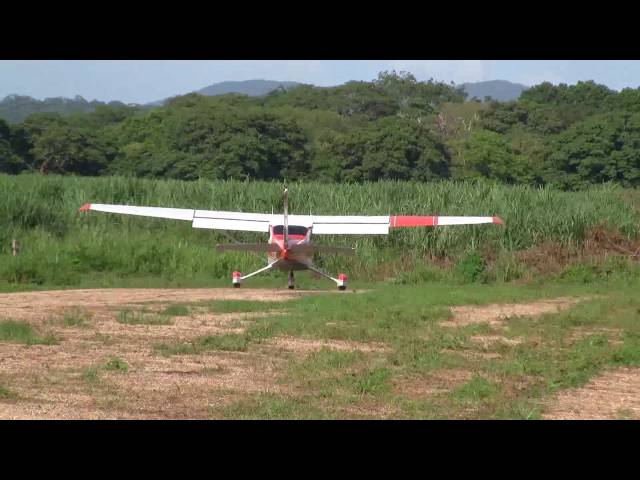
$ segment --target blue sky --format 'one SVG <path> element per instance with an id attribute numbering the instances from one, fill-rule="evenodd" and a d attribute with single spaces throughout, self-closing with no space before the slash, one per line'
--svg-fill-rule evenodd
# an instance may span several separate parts
<path id="1" fill-rule="evenodd" d="M 84 96 L 87 100 L 113 101 L 118 100 L 130 103 L 145 103 L 192 91 L 220 81 L 233 80 L 266 79 L 284 81 L 296 81 L 324 86 L 336 85 L 351 80 L 373 80 L 381 70 L 403 70 L 412 72 L 419 80 L 433 79 L 457 83 L 501 79 L 531 85 L 546 81 L 573 84 L 580 80 L 594 80 L 617 90 L 627 87 L 636 88 L 640 87 L 640 61 L 552 60 L 334 60 L 257 61 L 245 60 L 166 60 L 121 61 L 117 60 L 30 60 L 24 61 L 0 60 L 0 98 L 13 93 L 39 98 Z"/>

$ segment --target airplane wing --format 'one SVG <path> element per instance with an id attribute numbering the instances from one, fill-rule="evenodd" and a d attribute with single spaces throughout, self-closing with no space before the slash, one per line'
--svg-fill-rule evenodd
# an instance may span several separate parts
<path id="1" fill-rule="evenodd" d="M 130 215 L 178 220 L 191 221 L 194 228 L 242 231 L 250 231 L 268 233 L 272 215 L 251 213 L 216 211 L 154 207 L 148 207 L 121 205 L 97 204 L 85 204 L 78 211 L 84 211 L 88 210 Z"/>
<path id="2" fill-rule="evenodd" d="M 320 235 L 326 234 L 347 235 L 385 235 L 393 228 L 416 227 L 430 227 L 450 225 L 503 224 L 502 220 L 496 216 L 404 216 L 400 215 L 384 216 L 330 216 L 288 215 L 288 224 L 311 227 L 313 234 Z M 284 215 L 219 211 L 118 205 L 98 204 L 84 204 L 79 211 L 91 210 L 112 213 L 191 221 L 194 228 L 241 231 L 248 231 L 268 233 L 270 225 L 284 224 Z"/>
<path id="3" fill-rule="evenodd" d="M 498 216 L 409 216 L 393 215 L 391 216 L 311 216 L 314 234 L 350 234 L 357 235 L 388 234 L 390 229 L 394 228 L 415 227 L 432 227 L 450 225 L 500 224 L 504 223 Z"/>

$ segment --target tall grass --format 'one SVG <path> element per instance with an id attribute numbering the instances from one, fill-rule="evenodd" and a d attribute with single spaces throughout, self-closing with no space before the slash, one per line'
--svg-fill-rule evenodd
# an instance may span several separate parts
<path id="1" fill-rule="evenodd" d="M 91 212 L 79 215 L 76 210 L 84 203 L 110 203 L 256 212 L 281 212 L 283 184 L 266 182 L 153 180 L 117 177 L 92 178 L 30 175 L 15 176 L 0 175 L 0 283 L 77 285 L 88 275 L 111 275 L 116 277 L 153 276 L 168 279 L 222 279 L 234 270 L 249 271 L 265 264 L 261 258 L 241 253 L 215 253 L 214 245 L 228 239 L 219 232 L 192 229 L 189 222 L 123 216 Z M 311 182 L 290 184 L 290 209 L 293 213 L 386 215 L 390 214 L 500 215 L 506 223 L 506 229 L 490 225 L 397 230 L 388 236 L 356 237 L 315 237 L 318 243 L 358 246 L 354 258 L 325 256 L 318 258 L 318 264 L 332 272 L 343 271 L 355 274 L 361 279 L 374 277 L 381 264 L 392 263 L 402 256 L 410 259 L 412 264 L 423 265 L 427 257 L 458 256 L 464 252 L 480 248 L 506 254 L 550 240 L 567 247 L 580 245 L 589 230 L 598 225 L 618 230 L 624 236 L 635 239 L 640 233 L 640 202 L 637 195 L 611 185 L 597 186 L 581 192 L 568 193 L 546 188 L 499 185 L 481 181 L 424 183 L 388 181 L 358 185 Z M 241 241 L 264 241 L 266 236 L 252 233 L 233 233 Z M 18 239 L 21 250 L 17 257 L 11 257 L 11 241 Z"/>

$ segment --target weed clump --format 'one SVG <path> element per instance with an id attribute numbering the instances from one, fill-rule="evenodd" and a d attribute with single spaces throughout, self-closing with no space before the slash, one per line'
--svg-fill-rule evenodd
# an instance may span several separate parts
<path id="1" fill-rule="evenodd" d="M 112 357 L 104 365 L 94 365 L 84 368 L 81 372 L 81 378 L 86 382 L 91 384 L 98 382 L 100 371 L 112 371 L 122 373 L 128 372 L 129 366 L 126 361 L 118 357 Z"/>
<path id="2" fill-rule="evenodd" d="M 0 341 L 14 342 L 29 345 L 41 344 L 46 345 L 53 345 L 58 343 L 58 340 L 52 335 L 47 335 L 43 337 L 39 336 L 32 326 L 26 322 L 22 321 L 8 320 L 0 321 Z"/>
<path id="3" fill-rule="evenodd" d="M 127 362 L 120 358 L 114 357 L 107 362 L 104 366 L 104 370 L 110 371 L 127 372 L 129 368 Z"/>
<path id="4" fill-rule="evenodd" d="M 0 399 L 11 399 L 16 397 L 16 394 L 6 387 L 2 385 L 0 385 Z"/>
<path id="5" fill-rule="evenodd" d="M 188 316 L 190 313 L 190 308 L 185 305 L 175 304 L 167 307 L 162 311 L 162 315 L 173 317 L 174 316 Z"/>
<path id="6" fill-rule="evenodd" d="M 166 315 L 160 315 L 142 311 L 126 309 L 119 312 L 117 316 L 117 320 L 119 323 L 131 325 L 167 325 L 173 323 L 170 317 Z"/>

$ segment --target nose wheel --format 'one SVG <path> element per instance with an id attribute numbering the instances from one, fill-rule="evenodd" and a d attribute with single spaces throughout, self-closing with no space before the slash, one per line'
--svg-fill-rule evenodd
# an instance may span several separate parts
<path id="1" fill-rule="evenodd" d="M 294 276 L 293 271 L 290 271 L 288 277 L 288 288 L 292 290 L 295 288 L 294 281 Z"/>
<path id="2" fill-rule="evenodd" d="M 232 283 L 234 288 L 239 288 L 241 285 L 241 273 L 237 271 L 234 271 L 232 274 Z"/>

